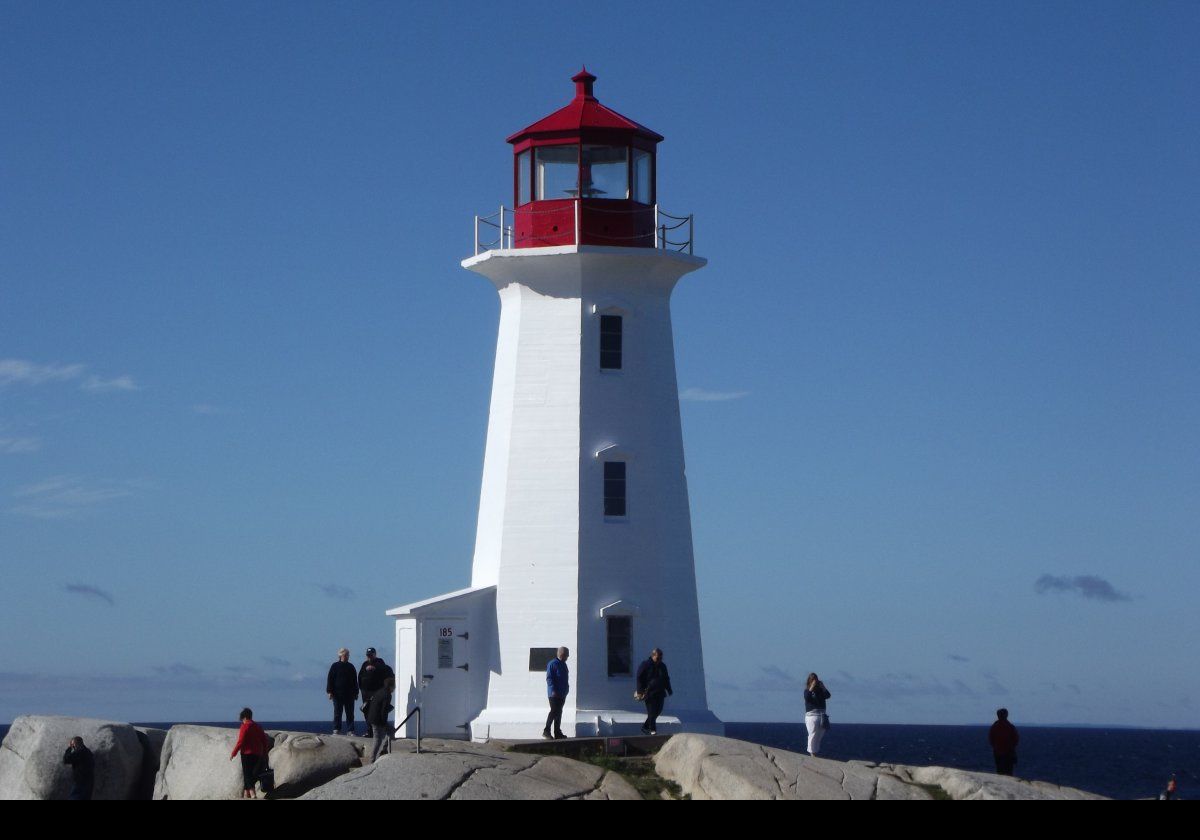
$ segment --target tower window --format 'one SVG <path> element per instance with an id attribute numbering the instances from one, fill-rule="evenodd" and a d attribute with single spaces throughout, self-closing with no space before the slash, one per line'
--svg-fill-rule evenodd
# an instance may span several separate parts
<path id="1" fill-rule="evenodd" d="M 607 623 L 607 640 L 608 676 L 626 676 L 632 674 L 632 619 L 628 616 L 611 616 L 606 619 Z"/>
<path id="2" fill-rule="evenodd" d="M 604 463 L 604 516 L 609 517 L 626 517 L 626 463 L 622 461 L 610 461 Z"/>
<path id="3" fill-rule="evenodd" d="M 600 315 L 600 369 L 622 369 L 623 322 L 622 315 Z"/>

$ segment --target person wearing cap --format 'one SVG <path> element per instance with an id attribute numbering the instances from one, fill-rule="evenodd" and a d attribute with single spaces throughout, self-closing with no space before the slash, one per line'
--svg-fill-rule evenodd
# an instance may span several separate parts
<path id="1" fill-rule="evenodd" d="M 359 670 L 358 677 L 359 690 L 363 704 L 364 714 L 372 696 L 378 691 L 383 689 L 388 679 L 394 679 L 394 671 L 378 656 L 375 648 L 371 647 L 366 650 L 366 658 Z M 366 737 L 372 737 L 373 733 L 372 723 L 368 719 Z"/>
<path id="2" fill-rule="evenodd" d="M 327 694 L 334 706 L 333 727 L 333 734 L 342 734 L 342 724 L 343 710 L 348 734 L 354 736 L 354 705 L 359 693 L 359 684 L 356 670 L 349 661 L 350 651 L 343 647 L 338 652 L 338 660 L 331 665 L 327 679 Z"/>

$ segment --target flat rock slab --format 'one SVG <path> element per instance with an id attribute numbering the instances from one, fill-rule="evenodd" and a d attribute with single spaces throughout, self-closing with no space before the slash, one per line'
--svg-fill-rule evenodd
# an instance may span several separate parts
<path id="1" fill-rule="evenodd" d="M 63 763 L 63 756 L 72 737 L 79 736 L 93 753 L 95 765 L 93 799 L 121 800 L 137 798 L 142 777 L 144 750 L 137 732 L 131 724 L 85 718 L 28 715 L 17 717 L 0 747 L 0 799 L 43 800 L 66 799 L 72 786 L 72 769 Z"/>
<path id="2" fill-rule="evenodd" d="M 547 800 L 597 798 L 602 799 L 641 798 L 627 782 L 595 766 L 558 756 L 541 756 L 507 752 L 485 745 L 466 742 L 422 739 L 422 754 L 415 753 L 415 742 L 406 739 L 394 742 L 392 752 L 370 766 L 351 772 L 309 792 L 300 799 L 405 799 Z"/>
<path id="3" fill-rule="evenodd" d="M 877 800 L 982 799 L 1104 799 L 1098 795 L 1041 782 L 1032 782 L 1009 777 L 944 768 L 833 761 L 716 736 L 685 734 L 673 736 L 655 758 L 657 773 L 677 783 L 694 799 Z"/>

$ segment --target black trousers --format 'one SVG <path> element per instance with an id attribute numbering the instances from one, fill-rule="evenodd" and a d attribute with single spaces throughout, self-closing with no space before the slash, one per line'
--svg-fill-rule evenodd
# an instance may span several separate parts
<path id="1" fill-rule="evenodd" d="M 335 695 L 332 702 L 334 707 L 333 720 L 333 729 L 338 732 L 342 731 L 342 718 L 345 718 L 347 729 L 350 734 L 354 734 L 354 708 L 357 701 L 355 697 L 342 698 Z"/>
<path id="2" fill-rule="evenodd" d="M 652 731 L 656 730 L 658 716 L 661 714 L 665 701 L 665 694 L 663 695 L 647 695 L 644 700 L 647 712 L 647 717 L 643 727 L 644 730 Z"/>
<path id="3" fill-rule="evenodd" d="M 556 737 L 562 737 L 561 721 L 563 710 L 565 703 L 565 698 L 554 697 L 549 698 L 550 709 L 544 731 L 544 734 L 552 734 Z"/>
<path id="4" fill-rule="evenodd" d="M 1016 753 L 1010 753 L 1008 754 L 994 754 L 997 774 L 1011 776 L 1014 772 L 1014 767 L 1016 763 Z"/>

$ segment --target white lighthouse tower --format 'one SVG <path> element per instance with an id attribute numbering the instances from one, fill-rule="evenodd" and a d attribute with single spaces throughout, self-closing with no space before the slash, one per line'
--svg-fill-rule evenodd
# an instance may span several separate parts
<path id="1" fill-rule="evenodd" d="M 571 648 L 571 691 L 562 718 L 567 735 L 634 734 L 644 718 L 643 706 L 633 698 L 636 668 L 654 646 L 663 649 L 675 691 L 659 721 L 659 731 L 723 731 L 707 705 L 669 301 L 678 280 L 706 263 L 692 254 L 691 217 L 669 217 L 658 209 L 655 180 L 658 134 L 600 104 L 593 95 L 594 77 L 585 70 L 575 76 L 575 97 L 568 105 L 508 138 L 514 149 L 514 208 L 476 222 L 476 254 L 461 264 L 491 281 L 500 295 L 501 310 L 471 585 L 468 589 L 390 610 L 396 621 L 398 696 L 422 707 L 425 733 L 480 739 L 538 737 L 547 718 L 545 667 L 559 645 Z"/>

